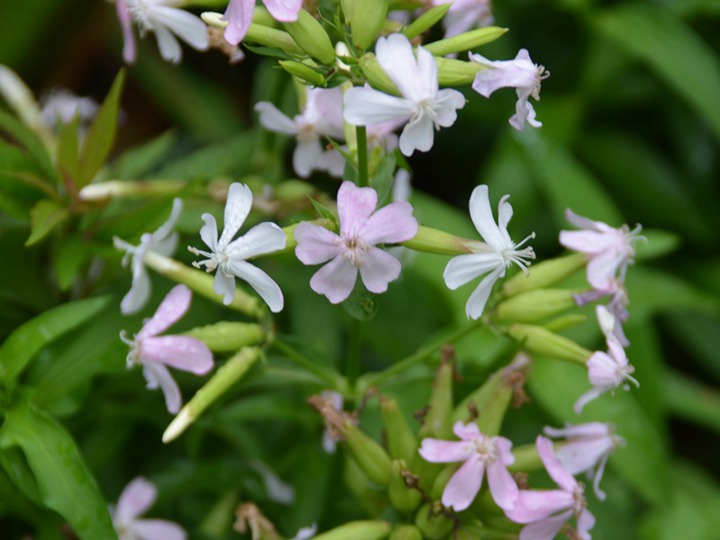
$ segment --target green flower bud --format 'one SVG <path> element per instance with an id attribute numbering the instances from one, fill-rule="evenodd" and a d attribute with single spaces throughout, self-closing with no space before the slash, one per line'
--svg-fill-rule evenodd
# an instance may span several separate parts
<path id="1" fill-rule="evenodd" d="M 433 7 L 430 9 L 415 20 L 404 30 L 402 32 L 409 40 L 421 34 L 433 26 L 445 16 L 452 4 L 448 3 Z"/>
<path id="2" fill-rule="evenodd" d="M 366 520 L 360 521 L 348 522 L 327 532 L 314 536 L 312 540 L 382 540 L 388 537 L 392 529 L 391 523 L 384 521 L 376 521 Z"/>
<path id="3" fill-rule="evenodd" d="M 540 289 L 518 294 L 502 302 L 495 309 L 493 315 L 502 320 L 521 322 L 536 322 L 561 313 L 576 306 L 574 296 L 578 291 L 566 289 Z"/>
<path id="4" fill-rule="evenodd" d="M 278 62 L 282 68 L 305 83 L 319 87 L 325 87 L 327 83 L 325 77 L 320 73 L 311 67 L 300 62 L 284 60 Z"/>
<path id="5" fill-rule="evenodd" d="M 473 248 L 485 244 L 478 241 L 461 238 L 446 232 L 424 226 L 420 226 L 415 237 L 401 244 L 404 246 L 419 251 L 433 253 L 454 255 L 472 253 Z"/>
<path id="6" fill-rule="evenodd" d="M 526 291 L 548 287 L 566 278 L 579 269 L 585 266 L 586 262 L 586 258 L 584 254 L 574 254 L 544 261 L 534 265 L 530 268 L 528 277 L 524 274 L 518 274 L 504 283 L 502 291 L 505 296 L 512 296 Z"/>
<path id="7" fill-rule="evenodd" d="M 402 524 L 396 526 L 393 530 L 388 540 L 423 540 L 422 533 L 413 525 Z"/>
<path id="8" fill-rule="evenodd" d="M 496 40 L 509 30 L 508 29 L 490 26 L 470 31 L 447 39 L 444 39 L 422 46 L 427 50 L 436 56 L 445 56 L 452 53 L 456 53 L 469 50 Z"/>
<path id="9" fill-rule="evenodd" d="M 145 197 L 149 195 L 156 195 L 160 196 L 174 194 L 187 186 L 187 182 L 178 180 L 126 181 L 112 180 L 99 183 L 89 184 L 83 187 L 79 192 L 79 198 L 84 201 L 108 201 L 111 199 L 123 197 Z"/>
<path id="10" fill-rule="evenodd" d="M 415 524 L 426 539 L 433 540 L 439 540 L 443 539 L 450 533 L 453 528 L 454 523 L 448 516 L 443 513 L 441 502 L 437 501 L 431 504 L 426 504 L 421 507 L 416 515 Z"/>
<path id="11" fill-rule="evenodd" d="M 180 411 L 163 433 L 162 442 L 167 443 L 177 438 L 212 404 L 216 401 L 233 385 L 238 382 L 260 357 L 260 349 L 253 347 L 247 347 L 242 349 L 221 366 L 211 378 Z"/>
<path id="12" fill-rule="evenodd" d="M 415 436 L 406 421 L 395 400 L 384 396 L 380 396 L 380 404 L 382 416 L 389 448 L 390 456 L 395 459 L 401 459 L 408 463 L 413 463 L 417 455 L 418 442 Z"/>
<path id="13" fill-rule="evenodd" d="M 416 509 L 421 502 L 422 496 L 420 492 L 407 484 L 406 475 L 411 475 L 403 460 L 394 460 L 392 463 L 392 475 L 388 490 L 390 500 L 394 508 L 403 513 L 409 513 Z"/>
<path id="14" fill-rule="evenodd" d="M 245 36 L 244 41 L 280 49 L 289 54 L 296 55 L 304 55 L 305 51 L 295 41 L 289 33 L 270 27 L 255 23 L 251 23 Z"/>
<path id="15" fill-rule="evenodd" d="M 286 30 L 298 45 L 310 56 L 323 64 L 330 65 L 334 64 L 336 55 L 334 48 L 327 33 L 320 23 L 309 13 L 302 8 L 298 13 L 298 21 L 284 24 Z"/>
<path id="16" fill-rule="evenodd" d="M 362 50 L 369 48 L 371 44 L 375 42 L 379 34 L 387 15 L 388 7 L 388 0 L 364 0 L 355 2 L 352 7 L 351 27 L 352 39 L 353 44 L 358 48 Z"/>
<path id="17" fill-rule="evenodd" d="M 256 344 L 261 342 L 265 338 L 265 334 L 263 330 L 258 324 L 237 322 L 229 322 L 225 321 L 201 327 L 197 327 L 182 334 L 193 337 L 205 343 L 212 352 L 229 352 L 236 351 L 242 347 Z"/>
<path id="18" fill-rule="evenodd" d="M 433 385 L 428 411 L 424 419 L 420 432 L 420 438 L 431 437 L 445 439 L 452 437 L 452 427 L 451 418 L 453 407 L 453 364 L 451 359 L 455 351 L 450 347 L 443 349 L 443 357 L 437 371 Z"/>
<path id="19" fill-rule="evenodd" d="M 583 322 L 588 318 L 584 315 L 580 314 L 569 314 L 556 318 L 542 325 L 549 331 L 558 332 Z"/>
<path id="20" fill-rule="evenodd" d="M 514 464 L 508 466 L 508 470 L 512 472 L 527 472 L 543 468 L 543 464 L 540 458 L 535 444 L 525 444 L 527 445 L 516 446 L 512 448 L 512 453 L 515 458 Z"/>
<path id="21" fill-rule="evenodd" d="M 341 0 L 341 5 L 345 22 L 347 23 L 351 23 L 354 8 L 355 0 Z M 360 0 L 360 4 L 362 0 Z"/>
<path id="22" fill-rule="evenodd" d="M 380 65 L 376 57 L 373 53 L 367 53 L 359 59 L 359 64 L 367 80 L 372 87 L 386 93 L 399 96 L 400 92 Z"/>
<path id="23" fill-rule="evenodd" d="M 575 342 L 569 339 L 554 333 L 542 327 L 538 326 L 522 324 L 515 324 L 503 330 L 507 335 L 521 344 L 523 348 L 534 354 L 584 364 L 593 353 Z"/>
<path id="24" fill-rule="evenodd" d="M 470 85 L 474 80 L 477 73 L 486 68 L 482 64 L 460 60 L 437 57 L 435 59 L 438 66 L 438 81 L 440 86 L 455 86 Z"/>

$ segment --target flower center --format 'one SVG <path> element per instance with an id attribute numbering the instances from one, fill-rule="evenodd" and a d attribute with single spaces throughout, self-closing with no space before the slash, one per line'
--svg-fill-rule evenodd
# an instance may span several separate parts
<path id="1" fill-rule="evenodd" d="M 491 463 L 497 460 L 497 449 L 492 439 L 481 435 L 481 436 L 473 440 L 473 445 L 475 450 L 483 461 L 487 463 Z"/>
<path id="2" fill-rule="evenodd" d="M 318 139 L 318 134 L 316 130 L 314 125 L 310 124 L 303 124 L 299 129 L 296 137 L 299 144 L 306 143 L 314 141 Z"/>
<path id="3" fill-rule="evenodd" d="M 155 28 L 150 19 L 150 5 L 153 4 L 152 0 L 128 0 L 128 10 L 131 16 L 138 24 L 142 33 L 143 33 L 147 30 L 151 30 Z"/>
<path id="4" fill-rule="evenodd" d="M 342 255 L 344 259 L 350 261 L 352 265 L 358 268 L 362 267 L 364 263 L 364 256 L 369 247 L 368 244 L 361 239 L 355 236 L 342 239 L 343 249 Z"/>

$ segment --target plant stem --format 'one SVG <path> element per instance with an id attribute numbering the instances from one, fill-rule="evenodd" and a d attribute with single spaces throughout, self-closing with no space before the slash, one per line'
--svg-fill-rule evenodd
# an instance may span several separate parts
<path id="1" fill-rule="evenodd" d="M 284 353 L 289 360 L 313 374 L 326 383 L 330 389 L 339 390 L 341 386 L 340 378 L 337 374 L 326 369 L 318 365 L 303 355 L 288 344 L 276 338 L 271 345 Z"/>
<path id="2" fill-rule="evenodd" d="M 359 184 L 360 187 L 369 186 L 368 153 L 367 150 L 367 135 L 365 126 L 356 126 L 357 152 L 358 162 Z"/>

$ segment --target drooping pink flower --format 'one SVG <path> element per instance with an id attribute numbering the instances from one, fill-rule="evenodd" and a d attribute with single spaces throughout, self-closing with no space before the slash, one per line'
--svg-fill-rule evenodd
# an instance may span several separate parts
<path id="1" fill-rule="evenodd" d="M 244 38 L 252 21 L 253 11 L 256 4 L 256 0 L 230 0 L 230 1 L 223 17 L 228 21 L 228 25 L 225 30 L 225 39 L 233 45 L 238 45 Z M 297 21 L 299 12 L 302 6 L 302 0 L 264 0 L 264 4 L 272 16 L 277 20 L 281 22 L 293 22 Z"/>
<path id="2" fill-rule="evenodd" d="M 181 398 L 179 389 L 166 366 L 201 375 L 205 374 L 213 368 L 213 355 L 203 342 L 193 337 L 176 335 L 157 336 L 179 320 L 186 312 L 190 305 L 192 292 L 184 285 L 176 285 L 166 296 L 151 319 L 147 320 L 138 334 L 131 340 L 125 337 L 125 333 L 121 332 L 121 339 L 132 348 L 127 357 L 128 369 L 135 364 L 142 365 L 148 388 L 152 389 L 161 388 L 164 394 L 168 412 L 175 414 L 180 410 Z"/>
<path id="3" fill-rule="evenodd" d="M 553 540 L 566 521 L 575 516 L 577 520 L 577 536 L 584 540 L 591 540 L 589 530 L 594 526 L 595 518 L 587 509 L 583 486 L 565 469 L 555 456 L 552 441 L 539 435 L 536 442 L 538 453 L 548 473 L 560 489 L 554 490 L 520 490 L 514 508 L 505 511 L 508 518 L 517 523 L 527 524 L 521 531 L 519 540 Z"/>
<path id="4" fill-rule="evenodd" d="M 155 486 L 144 478 L 138 477 L 125 487 L 118 500 L 117 507 L 113 509 L 112 516 L 114 526 L 120 540 L 185 540 L 187 536 L 186 532 L 177 524 L 169 521 L 158 519 L 137 519 L 150 508 L 157 498 L 157 490 Z"/>
<path id="5" fill-rule="evenodd" d="M 629 318 L 629 313 L 627 307 L 629 303 L 627 292 L 623 284 L 617 278 L 607 291 L 593 289 L 573 296 L 578 306 L 582 306 L 609 295 L 611 298 L 605 309 L 612 317 L 608 320 L 607 316 L 598 311 L 598 321 L 603 332 L 606 337 L 612 336 L 624 347 L 628 347 L 630 343 L 625 334 L 621 323 L 625 321 Z"/>
<path id="6" fill-rule="evenodd" d="M 378 195 L 374 189 L 367 187 L 360 188 L 345 180 L 338 191 L 337 201 L 340 229 L 339 235 L 320 226 L 304 222 L 295 227 L 294 235 L 297 241 L 296 254 L 299 260 L 307 265 L 328 263 L 315 273 L 310 282 L 310 286 L 314 291 L 327 297 L 331 303 L 336 304 L 346 299 L 353 290 L 359 272 L 365 288 L 374 293 L 386 292 L 389 283 L 400 277 L 401 263 L 391 255 L 375 246 L 386 243 L 399 243 L 410 239 L 417 234 L 418 224 L 412 214 L 412 206 L 406 202 L 394 202 L 376 211 Z"/>
<path id="7" fill-rule="evenodd" d="M 573 425 L 568 424 L 564 429 L 545 427 L 543 431 L 548 436 L 557 438 L 561 437 L 566 439 L 564 443 L 559 445 L 555 450 L 555 456 L 561 464 L 570 474 L 575 475 L 585 473 L 592 479 L 594 492 L 600 501 L 605 500 L 606 495 L 599 487 L 608 458 L 613 451 L 624 442 L 622 438 L 614 434 L 612 425 L 608 423 L 592 422 L 583 424 Z"/>
<path id="8" fill-rule="evenodd" d="M 542 123 L 536 120 L 536 113 L 533 106 L 528 100 L 531 96 L 536 100 L 540 99 L 541 82 L 550 75 L 543 67 L 532 63 L 527 49 L 521 49 L 513 60 L 503 61 L 492 61 L 478 54 L 469 54 L 470 60 L 488 67 L 477 73 L 472 85 L 473 90 L 485 97 L 489 97 L 492 93 L 500 88 L 516 88 L 518 99 L 516 103 L 516 114 L 509 119 L 509 123 L 517 130 L 523 131 L 526 122 L 533 127 L 541 127 Z"/>
<path id="9" fill-rule="evenodd" d="M 432 0 L 432 4 L 436 6 L 446 4 L 452 4 L 448 12 L 443 20 L 443 25 L 445 32 L 444 38 L 450 38 L 466 32 L 474 28 L 489 26 L 493 23 L 492 5 L 490 0 Z"/>
<path id="10" fill-rule="evenodd" d="M 489 437 L 481 433 L 477 425 L 473 423 L 465 425 L 458 421 L 453 428 L 454 432 L 462 441 L 449 441 L 427 438 L 423 440 L 419 452 L 425 460 L 435 463 L 449 463 L 464 461 L 463 465 L 453 474 L 443 492 L 441 504 L 456 511 L 462 511 L 469 507 L 481 488 L 484 475 L 487 470 L 489 489 L 494 500 L 498 506 L 506 510 L 513 508 L 518 497 L 519 490 L 514 479 L 506 467 L 514 462 L 514 457 L 511 452 L 512 444 L 510 440 L 501 436 Z"/>

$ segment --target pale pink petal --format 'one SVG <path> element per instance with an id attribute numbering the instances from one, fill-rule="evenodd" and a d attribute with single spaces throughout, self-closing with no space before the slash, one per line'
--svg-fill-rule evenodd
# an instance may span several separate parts
<path id="1" fill-rule="evenodd" d="M 469 54 L 470 60 L 490 68 L 482 70 L 476 75 L 472 85 L 473 90 L 485 97 L 489 97 L 493 92 L 501 88 L 531 87 L 535 85 L 538 77 L 537 67 L 530 61 L 526 50 L 522 48 L 514 60 L 504 61 L 491 61 L 479 54 Z"/>
<path id="2" fill-rule="evenodd" d="M 205 224 L 203 226 L 200 231 L 201 240 L 209 247 L 211 251 L 215 252 L 218 244 L 218 230 L 216 221 L 213 215 L 205 212 L 201 217 Z"/>
<path id="3" fill-rule="evenodd" d="M 181 39 L 197 50 L 203 51 L 208 49 L 209 45 L 209 37 L 206 25 L 199 17 L 181 9 L 155 4 L 152 9 L 153 13 L 156 17 L 157 24 L 155 25 L 156 29 L 161 25 L 165 26 Z"/>
<path id="4" fill-rule="evenodd" d="M 318 270 L 313 276 L 310 281 L 310 285 L 313 290 L 319 294 L 326 296 L 331 303 L 336 304 L 341 302 L 347 298 L 353 290 L 357 276 L 357 268 L 339 254 L 337 257 Z"/>
<path id="5" fill-rule="evenodd" d="M 598 500 L 603 501 L 606 499 L 606 494 L 599 486 L 601 480 L 604 474 L 604 471 L 609 457 L 610 449 L 604 455 L 600 457 L 597 469 L 592 473 L 593 489 Z"/>
<path id="6" fill-rule="evenodd" d="M 263 222 L 253 227 L 242 236 L 229 244 L 226 250 L 226 255 L 231 259 L 240 259 L 244 260 L 258 256 L 279 251 L 285 248 L 287 239 L 283 230 L 276 224 L 269 222 Z"/>
<path id="7" fill-rule="evenodd" d="M 235 284 L 235 277 L 231 274 L 227 274 L 220 266 L 216 272 L 213 284 L 213 291 L 217 294 L 223 297 L 223 303 L 226 305 L 230 304 L 234 298 L 236 289 Z"/>
<path id="8" fill-rule="evenodd" d="M 546 435 L 554 437 L 575 438 L 603 438 L 612 436 L 612 432 L 609 424 L 600 422 L 588 422 L 582 424 L 572 425 L 568 424 L 565 428 L 558 428 L 546 427 L 542 430 Z"/>
<path id="9" fill-rule="evenodd" d="M 255 105 L 254 110 L 259 113 L 259 121 L 264 128 L 270 131 L 291 135 L 296 135 L 298 132 L 298 128 L 294 121 L 287 116 L 278 109 L 271 102 L 260 102 Z"/>
<path id="10" fill-rule="evenodd" d="M 186 540 L 187 534 L 184 529 L 175 523 L 164 520 L 157 519 L 137 520 L 133 525 L 134 529 L 140 536 L 141 540 Z"/>
<path id="11" fill-rule="evenodd" d="M 320 264 L 328 261 L 336 257 L 341 252 L 340 241 L 340 237 L 336 234 L 323 227 L 305 222 L 301 222 L 294 230 L 294 236 L 297 242 L 297 246 L 295 250 L 296 255 L 301 262 L 306 265 Z"/>
<path id="12" fill-rule="evenodd" d="M 428 95 L 426 86 L 427 82 L 422 78 L 418 64 L 413 52 L 412 46 L 407 38 L 403 34 L 396 33 L 383 38 L 379 38 L 376 45 L 376 55 L 379 63 L 403 96 L 417 103 L 424 99 L 432 96 L 437 90 L 437 81 L 432 92 Z M 433 62 L 432 55 L 425 50 L 425 55 L 430 55 Z M 435 64 L 435 73 L 438 68 Z"/>
<path id="13" fill-rule="evenodd" d="M 244 38 L 252 21 L 253 11 L 255 4 L 255 0 L 230 0 L 230 1 L 223 18 L 229 22 L 224 32 L 225 39 L 231 44 L 237 46 Z"/>
<path id="14" fill-rule="evenodd" d="M 472 441 L 476 439 L 481 436 L 479 428 L 476 424 L 472 422 L 465 424 L 461 421 L 457 421 L 453 427 L 453 432 L 461 439 L 467 441 Z"/>
<path id="15" fill-rule="evenodd" d="M 507 244 L 506 241 L 507 234 L 503 234 L 498 226 L 495 222 L 491 208 L 489 198 L 488 186 L 483 184 L 476 187 L 472 192 L 469 204 L 470 215 L 474 225 L 485 241 L 497 252 L 501 252 Z"/>
<path id="16" fill-rule="evenodd" d="M 375 190 L 369 187 L 360 188 L 353 183 L 348 181 L 344 181 L 338 191 L 337 200 L 341 236 L 345 238 L 357 236 L 377 206 L 377 194 Z"/>
<path id="17" fill-rule="evenodd" d="M 307 178 L 313 170 L 318 169 L 323 151 L 323 147 L 319 139 L 299 142 L 298 143 L 293 154 L 293 167 L 300 178 Z"/>
<path id="18" fill-rule="evenodd" d="M 179 239 L 179 235 L 175 232 L 164 238 L 157 238 L 153 237 L 153 240 L 151 246 L 152 251 L 167 257 L 171 256 L 176 250 Z M 152 233 L 154 237 L 156 233 Z"/>
<path id="19" fill-rule="evenodd" d="M 338 178 L 343 178 L 346 163 L 344 156 L 338 151 L 334 149 L 323 151 L 316 163 L 315 168 L 320 171 L 325 171 L 331 176 Z"/>
<path id="20" fill-rule="evenodd" d="M 190 336 L 171 335 L 169 336 L 150 337 L 139 342 L 139 357 L 144 362 L 154 362 L 163 364 L 199 375 L 204 375 L 213 368 L 213 356 L 209 349 L 202 341 Z"/>
<path id="21" fill-rule="evenodd" d="M 579 398 L 574 405 L 573 409 L 576 414 L 580 414 L 585 406 L 592 401 L 604 393 L 610 390 L 610 387 L 593 387 Z"/>
<path id="22" fill-rule="evenodd" d="M 572 515 L 572 511 L 568 511 L 559 514 L 525 526 L 520 532 L 519 540 L 554 540 L 562 527 Z"/>
<path id="23" fill-rule="evenodd" d="M 470 296 L 466 304 L 466 315 L 471 319 L 476 320 L 482 315 L 483 311 L 493 287 L 494 283 L 506 272 L 503 266 L 494 270 L 483 279 Z"/>
<path id="24" fill-rule="evenodd" d="M 302 6 L 302 0 L 264 0 L 265 5 L 272 16 L 277 20 L 283 22 L 293 22 L 298 20 L 298 13 Z"/>
<path id="25" fill-rule="evenodd" d="M 236 182 L 230 185 L 228 193 L 224 216 L 224 228 L 218 244 L 223 247 L 227 246 L 238 231 L 246 219 L 252 206 L 253 196 L 249 186 Z"/>
<path id="26" fill-rule="evenodd" d="M 562 490 L 519 490 L 518 498 L 513 508 L 505 511 L 506 516 L 513 521 L 517 523 L 531 523 L 544 519 L 553 514 L 573 508 L 574 504 L 574 498 L 572 493 Z"/>
<path id="27" fill-rule="evenodd" d="M 342 87 L 337 87 L 328 89 L 316 88 L 309 88 L 307 91 L 307 100 L 305 108 L 302 115 L 303 120 L 313 126 L 315 131 L 320 134 L 336 139 L 344 139 L 343 110 L 343 96 Z"/>
<path id="28" fill-rule="evenodd" d="M 478 453 L 473 453 L 468 459 L 454 474 L 450 479 L 445 488 L 441 499 L 444 506 L 451 508 L 458 512 L 462 511 L 468 508 L 480 490 L 482 483 L 485 463 L 479 457 Z"/>
<path id="29" fill-rule="evenodd" d="M 372 214 L 361 229 L 359 233 L 367 243 L 374 245 L 385 243 L 397 243 L 409 240 L 417 234 L 418 228 L 417 220 L 413 216 L 413 208 L 408 202 L 394 202 L 384 207 Z"/>
<path id="30" fill-rule="evenodd" d="M 420 455 L 427 461 L 435 463 L 450 463 L 467 460 L 475 451 L 473 445 L 463 441 L 448 441 L 429 438 L 425 438 L 422 442 L 419 451 Z"/>
<path id="31" fill-rule="evenodd" d="M 180 391 L 178 387 L 167 368 L 164 365 L 156 363 L 145 363 L 143 366 L 143 374 L 147 382 L 147 388 L 152 389 L 160 388 L 164 395 L 168 412 L 175 415 L 179 411 L 182 401 Z"/>
<path id="32" fill-rule="evenodd" d="M 587 267 L 587 278 L 590 285 L 597 289 L 605 290 L 611 287 L 619 268 L 627 258 L 623 254 L 611 249 L 593 256 L 588 262 Z"/>
<path id="33" fill-rule="evenodd" d="M 417 150 L 424 152 L 429 151 L 432 147 L 434 139 L 434 125 L 432 120 L 426 113 L 421 113 L 405 126 L 400 136 L 399 143 L 401 152 L 406 156 L 410 156 Z"/>
<path id="34" fill-rule="evenodd" d="M 493 438 L 496 449 L 498 456 L 498 461 L 505 465 L 512 465 L 515 461 L 515 457 L 512 453 L 512 442 L 508 439 L 504 437 L 497 436 Z"/>
<path id="35" fill-rule="evenodd" d="M 416 113 L 418 108 L 416 104 L 410 100 L 396 96 L 392 96 L 368 87 L 355 87 L 345 91 L 343 115 L 346 122 L 353 125 L 369 125 L 392 121 L 410 120 Z"/>
<path id="36" fill-rule="evenodd" d="M 420 100 L 438 95 L 438 80 L 437 76 L 438 70 L 437 64 L 433 55 L 421 46 L 418 46 L 416 50 L 417 60 L 417 77 L 420 87 L 414 90 L 417 96 L 419 92 Z M 401 34 L 394 34 L 399 36 L 406 37 Z M 450 92 L 459 92 L 450 89 Z M 411 47 L 408 40 L 407 45 Z"/>
<path id="37" fill-rule="evenodd" d="M 514 506 L 518 498 L 519 491 L 516 482 L 503 463 L 496 461 L 487 467 L 488 482 L 489 488 L 493 499 L 500 508 L 509 509 Z"/>
<path id="38" fill-rule="evenodd" d="M 597 351 L 590 357 L 586 363 L 588 370 L 589 382 L 595 386 L 611 388 L 617 386 L 622 383 L 623 379 L 618 370 L 618 364 L 612 357 L 601 351 Z"/>
<path id="39" fill-rule="evenodd" d="M 389 282 L 396 280 L 399 276 L 401 272 L 401 263 L 394 257 L 388 253 L 376 247 L 370 247 L 365 254 L 359 269 L 363 283 L 369 291 L 378 294 L 386 292 Z"/>
<path id="40" fill-rule="evenodd" d="M 157 488 L 143 477 L 136 478 L 126 486 L 120 495 L 114 515 L 114 521 L 117 523 L 126 523 L 145 513 L 152 505 L 157 497 Z"/>
<path id="41" fill-rule="evenodd" d="M 614 239 L 610 235 L 588 230 L 582 230 L 580 231 L 561 231 L 559 238 L 560 244 L 571 250 L 583 253 L 594 254 L 598 254 L 611 248 L 615 243 Z"/>
<path id="42" fill-rule="evenodd" d="M 138 259 L 138 264 L 135 263 L 135 258 L 133 258 L 133 263 L 132 268 L 133 272 L 131 288 L 121 301 L 121 313 L 127 315 L 135 313 L 141 310 L 146 304 L 150 297 L 150 279 L 148 273 L 143 264 L 141 258 L 136 255 Z"/>
<path id="43" fill-rule="evenodd" d="M 504 267 L 504 262 L 499 254 L 493 252 L 491 253 L 475 253 L 460 255 L 452 258 L 447 264 L 443 274 L 443 277 L 447 287 L 454 290 L 480 276 L 490 271 L 500 269 Z"/>
<path id="44" fill-rule="evenodd" d="M 175 64 L 179 63 L 182 57 L 182 50 L 180 44 L 175 36 L 164 26 L 160 25 L 156 25 L 154 29 L 156 35 L 159 51 L 162 58 L 167 61 Z"/>
<path id="45" fill-rule="evenodd" d="M 555 455 L 552 441 L 542 436 L 538 436 L 536 440 L 536 445 L 538 453 L 548 473 L 555 482 L 563 489 L 568 492 L 572 492 L 577 486 L 577 482 L 571 474 L 565 470 L 558 460 Z"/>
<path id="46" fill-rule="evenodd" d="M 580 513 L 577 519 L 577 530 L 579 537 L 583 540 L 591 540 L 591 535 L 587 532 L 594 527 L 596 521 L 594 517 L 589 510 L 585 509 Z"/>
<path id="47" fill-rule="evenodd" d="M 590 219 L 579 215 L 575 213 L 569 208 L 565 212 L 566 218 L 570 223 L 578 228 L 599 232 L 608 232 L 613 229 L 603 222 L 590 220 Z"/>
<path id="48" fill-rule="evenodd" d="M 146 322 L 141 330 L 135 338 L 139 341 L 157 335 L 165 330 L 180 319 L 186 312 L 190 305 L 192 294 L 190 290 L 184 285 L 176 285 L 166 296 L 151 319 Z"/>
<path id="49" fill-rule="evenodd" d="M 243 260 L 229 259 L 228 266 L 235 275 L 249 284 L 266 303 L 272 312 L 276 313 L 282 311 L 284 304 L 284 298 L 281 289 L 277 284 L 269 275 L 259 268 Z"/>
<path id="50" fill-rule="evenodd" d="M 136 59 L 136 45 L 131 22 L 131 17 L 127 7 L 126 0 L 116 0 L 116 8 L 123 35 L 124 46 L 123 47 L 123 59 L 128 64 L 133 64 Z"/>
<path id="51" fill-rule="evenodd" d="M 512 127 L 519 131 L 523 131 L 526 123 L 536 128 L 542 127 L 542 122 L 536 120 L 536 112 L 532 104 L 528 100 L 528 96 L 518 88 L 518 99 L 516 102 L 516 113 L 508 120 Z"/>

